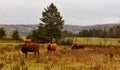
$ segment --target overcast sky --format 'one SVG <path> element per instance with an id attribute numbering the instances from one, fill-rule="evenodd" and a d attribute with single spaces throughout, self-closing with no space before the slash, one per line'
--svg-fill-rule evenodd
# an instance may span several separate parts
<path id="1" fill-rule="evenodd" d="M 58 10 L 61 14 L 61 15 L 65 21 L 65 24 L 80 25 L 87 25 L 102 24 L 115 23 L 119 23 L 120 21 L 120 0 L 0 0 L 0 24 L 38 24 L 42 21 L 38 20 L 42 17 L 42 11 L 48 6 L 52 3 L 54 3 L 58 9 Z"/>

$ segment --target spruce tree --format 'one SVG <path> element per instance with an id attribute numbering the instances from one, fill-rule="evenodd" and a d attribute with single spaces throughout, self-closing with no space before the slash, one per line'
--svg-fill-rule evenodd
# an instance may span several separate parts
<path id="1" fill-rule="evenodd" d="M 44 9 L 44 11 L 42 13 L 42 18 L 39 19 L 43 22 L 44 26 L 45 34 L 45 36 L 49 39 L 52 44 L 53 41 L 51 40 L 55 39 L 57 42 L 58 40 L 61 36 L 62 34 L 61 35 L 62 31 L 61 33 L 64 24 L 64 20 L 62 18 L 60 14 L 60 12 L 58 12 L 58 10 L 54 4 L 52 3 L 53 4 L 49 4 L 51 5 L 46 8 L 48 9 Z"/>
<path id="2" fill-rule="evenodd" d="M 6 35 L 5 31 L 3 27 L 1 27 L 0 30 L 0 39 L 2 39 L 5 35 L 6 37 Z"/>
<path id="3" fill-rule="evenodd" d="M 13 31 L 12 38 L 14 40 L 20 40 L 20 36 L 18 30 L 17 29 Z"/>

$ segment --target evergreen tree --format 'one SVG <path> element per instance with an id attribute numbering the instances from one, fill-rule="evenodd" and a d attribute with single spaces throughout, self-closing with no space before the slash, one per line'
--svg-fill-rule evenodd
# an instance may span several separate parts
<path id="1" fill-rule="evenodd" d="M 79 32 L 79 35 L 82 37 L 90 37 L 90 31 L 88 30 L 81 30 L 83 31 Z"/>
<path id="2" fill-rule="evenodd" d="M 120 25 L 118 25 L 114 27 L 114 37 L 116 38 L 120 38 Z"/>
<path id="3" fill-rule="evenodd" d="M 37 29 L 35 29 L 27 36 L 33 40 L 31 41 L 40 42 L 51 42 L 52 44 L 53 40 L 53 38 L 56 42 L 61 38 L 62 34 L 62 30 L 64 23 L 64 19 L 63 21 L 61 16 L 60 15 L 60 11 L 59 13 L 55 5 L 52 3 L 53 4 L 49 4 L 51 5 L 46 8 L 48 9 L 44 9 L 44 11 L 42 13 L 42 18 L 39 19 L 44 23 L 40 23 Z"/>
<path id="4" fill-rule="evenodd" d="M 104 38 L 108 37 L 108 33 L 106 29 L 107 28 L 104 28 L 101 33 L 101 37 Z"/>
<path id="5" fill-rule="evenodd" d="M 115 38 L 120 38 L 120 25 L 119 25 L 115 27 L 114 32 Z"/>
<path id="6" fill-rule="evenodd" d="M 120 38 L 120 23 L 119 25 L 111 27 L 108 31 L 108 36 L 112 38 Z"/>
<path id="7" fill-rule="evenodd" d="M 113 28 L 110 28 L 108 31 L 108 37 L 113 37 Z"/>
<path id="8" fill-rule="evenodd" d="M 29 34 L 32 34 L 28 36 L 31 36 L 32 41 L 37 42 L 38 42 L 38 37 L 37 30 L 33 29 L 31 33 Z"/>
<path id="9" fill-rule="evenodd" d="M 56 41 L 60 38 L 62 34 L 61 35 L 62 31 L 61 33 L 64 23 L 64 20 L 62 18 L 60 14 L 60 12 L 58 12 L 58 10 L 54 4 L 52 3 L 53 4 L 49 4 L 51 5 L 46 8 L 48 9 L 44 9 L 44 11 L 42 13 L 42 18 L 39 19 L 44 23 L 44 30 L 45 28 L 44 32 L 45 30 L 45 35 L 50 41 L 52 44 L 52 40 L 55 39 Z"/>
<path id="10" fill-rule="evenodd" d="M 93 35 L 93 33 L 92 29 L 89 29 L 89 37 L 92 37 Z"/>
<path id="11" fill-rule="evenodd" d="M 41 39 L 38 41 L 44 43 L 45 42 L 49 42 L 49 40 L 47 36 L 46 35 L 45 28 L 44 30 L 44 25 L 41 23 L 40 23 L 37 30 L 38 35 L 38 39 Z"/>
<path id="12" fill-rule="evenodd" d="M 30 32 L 28 36 L 27 37 L 27 38 L 31 38 L 33 40 L 31 41 L 43 43 L 45 42 L 49 42 L 49 40 L 46 35 L 45 31 L 44 26 L 41 22 L 38 27 L 38 29 L 33 29 L 31 33 Z"/>
<path id="13" fill-rule="evenodd" d="M 63 38 L 68 37 L 74 37 L 78 35 L 76 34 L 75 34 L 70 31 L 65 30 L 63 31 L 62 32 L 62 36 Z"/>
<path id="14" fill-rule="evenodd" d="M 0 30 L 0 39 L 2 39 L 5 35 L 6 37 L 6 35 L 5 31 L 3 27 L 1 27 Z"/>
<path id="15" fill-rule="evenodd" d="M 18 30 L 17 29 L 13 31 L 12 38 L 14 40 L 20 40 L 20 36 Z"/>

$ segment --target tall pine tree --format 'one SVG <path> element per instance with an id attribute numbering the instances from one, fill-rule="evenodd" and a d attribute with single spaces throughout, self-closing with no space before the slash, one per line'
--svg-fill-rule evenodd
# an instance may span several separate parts
<path id="1" fill-rule="evenodd" d="M 52 3 L 53 4 L 49 4 L 51 5 L 46 8 L 48 9 L 44 9 L 44 11 L 42 13 L 42 18 L 39 19 L 43 22 L 44 26 L 45 34 L 45 36 L 47 36 L 52 44 L 53 40 L 54 38 L 57 42 L 58 40 L 61 36 L 62 34 L 61 35 L 62 31 L 61 33 L 64 24 L 64 20 L 62 18 L 60 14 L 60 12 L 58 12 L 58 10 L 54 4 Z"/>
<path id="2" fill-rule="evenodd" d="M 45 9 L 44 10 L 42 13 L 42 18 L 39 19 L 43 22 L 39 24 L 38 28 L 33 30 L 33 31 L 27 36 L 33 40 L 31 41 L 37 42 L 41 42 L 42 43 L 47 42 L 51 42 L 52 43 L 54 39 L 56 43 L 57 42 L 59 42 L 57 41 L 61 38 L 62 34 L 62 30 L 64 23 L 64 21 L 61 16 L 56 7 L 52 2 L 50 5 L 51 6 L 49 6 Z"/>

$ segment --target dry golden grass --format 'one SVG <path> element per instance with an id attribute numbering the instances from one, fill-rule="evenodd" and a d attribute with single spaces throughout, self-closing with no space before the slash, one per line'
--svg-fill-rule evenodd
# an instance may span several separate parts
<path id="1" fill-rule="evenodd" d="M 110 39 L 94 38 L 73 38 L 74 42 L 79 42 L 85 44 L 90 45 L 92 46 L 85 46 L 85 48 L 84 49 L 72 50 L 71 51 L 71 46 L 68 46 L 58 45 L 57 52 L 47 53 L 47 44 L 41 44 L 40 51 L 40 55 L 35 57 L 33 52 L 29 52 L 28 54 L 28 58 L 26 58 L 24 54 L 18 49 L 16 48 L 21 42 L 19 43 L 18 41 L 10 40 L 0 40 L 0 70 L 120 70 L 120 47 L 119 49 L 120 44 L 117 41 L 120 39 L 116 39 L 108 38 Z M 102 44 L 102 46 L 106 45 L 108 47 L 101 47 Z M 96 47 L 92 45 L 97 45 Z M 118 47 L 115 47 L 116 45 Z M 113 45 L 114 47 L 112 47 Z"/>
<path id="2" fill-rule="evenodd" d="M 10 43 L 12 44 L 5 43 L 7 44 L 3 43 L 5 44 L 0 44 L 0 69 L 5 70 L 119 70 L 120 68 L 120 52 L 119 54 L 120 48 L 109 47 L 105 48 L 95 47 L 87 47 L 87 45 L 84 49 L 72 50 L 71 51 L 71 46 L 63 46 L 59 45 L 56 52 L 48 53 L 47 54 L 46 44 L 43 44 L 40 49 L 40 55 L 38 56 L 34 56 L 34 53 L 28 53 L 28 58 L 25 58 L 25 56 L 20 50 L 16 49 L 15 50 L 15 46 L 19 44 L 20 43 Z"/>

